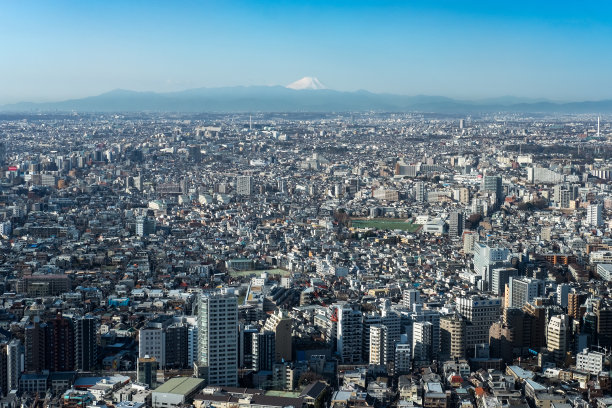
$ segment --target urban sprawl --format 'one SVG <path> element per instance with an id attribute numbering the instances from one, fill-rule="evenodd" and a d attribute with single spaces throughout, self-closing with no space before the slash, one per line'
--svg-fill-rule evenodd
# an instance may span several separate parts
<path id="1" fill-rule="evenodd" d="M 612 408 L 612 118 L 589 115 L 548 116 L 505 114 L 471 116 L 374 113 L 335 114 L 3 114 L 0 118 L 0 294 L 0 408 L 33 407 L 357 408 L 368 407 L 435 408 Z"/>

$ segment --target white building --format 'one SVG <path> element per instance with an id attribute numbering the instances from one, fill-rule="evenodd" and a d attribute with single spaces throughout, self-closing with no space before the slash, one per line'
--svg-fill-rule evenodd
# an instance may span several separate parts
<path id="1" fill-rule="evenodd" d="M 554 356 L 556 361 L 561 362 L 565 359 L 568 348 L 568 339 L 569 319 L 567 315 L 557 315 L 550 318 L 547 328 L 547 348 Z"/>
<path id="2" fill-rule="evenodd" d="M 590 351 L 588 349 L 584 349 L 584 350 L 576 355 L 576 368 L 579 370 L 588 372 L 595 375 L 599 374 L 603 369 L 605 355 L 603 353 Z"/>
<path id="3" fill-rule="evenodd" d="M 595 227 L 599 227 L 603 225 L 603 219 L 602 215 L 603 211 L 603 205 L 599 203 L 594 203 L 596 204 L 591 204 L 587 207 L 586 224 Z"/>
<path id="4" fill-rule="evenodd" d="M 199 362 L 208 385 L 237 386 L 238 382 L 237 374 L 238 368 L 238 316 L 237 297 L 233 294 L 224 294 L 214 293 L 201 296 L 199 300 L 199 324 L 198 331 L 199 353 Z"/>
<path id="5" fill-rule="evenodd" d="M 433 323 L 426 321 L 413 323 L 412 353 L 415 362 L 427 362 L 431 361 L 433 352 Z"/>
<path id="6" fill-rule="evenodd" d="M 239 195 L 251 195 L 253 192 L 253 186 L 252 177 L 250 176 L 237 176 L 236 181 L 236 193 Z"/>
<path id="7" fill-rule="evenodd" d="M 166 352 L 165 348 L 166 344 L 166 334 L 164 329 L 160 327 L 145 327 L 139 330 L 139 357 L 142 358 L 146 356 L 153 357 L 156 359 L 160 367 L 165 367 L 165 362 Z"/>
<path id="8" fill-rule="evenodd" d="M 607 281 L 611 281 L 612 279 L 612 264 L 605 264 L 601 263 L 597 265 L 597 273 L 600 277 L 603 280 Z"/>

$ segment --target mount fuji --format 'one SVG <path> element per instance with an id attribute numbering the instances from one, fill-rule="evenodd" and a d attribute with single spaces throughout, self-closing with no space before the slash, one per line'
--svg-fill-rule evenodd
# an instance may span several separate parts
<path id="1" fill-rule="evenodd" d="M 327 87 L 320 82 L 317 78 L 313 77 L 308 77 L 308 76 L 300 79 L 286 86 L 286 88 L 297 90 L 318 90 L 327 89 Z"/>

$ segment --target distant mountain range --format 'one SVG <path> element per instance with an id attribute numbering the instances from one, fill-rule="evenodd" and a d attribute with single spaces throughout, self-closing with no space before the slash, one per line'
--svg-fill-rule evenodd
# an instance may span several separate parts
<path id="1" fill-rule="evenodd" d="M 115 90 L 96 96 L 58 102 L 36 103 L 19 103 L 0 106 L 0 111 L 9 112 L 64 112 L 68 111 L 87 112 L 334 112 L 363 111 L 457 113 L 515 112 L 520 113 L 590 113 L 601 114 L 612 113 L 612 100 L 560 103 L 550 101 L 511 97 L 504 97 L 475 101 L 468 101 L 436 96 L 410 96 L 390 94 L 379 94 L 366 91 L 344 92 L 327 89 L 315 78 L 306 77 L 291 84 L 292 88 L 279 86 L 265 86 L 206 88 L 164 93 Z"/>

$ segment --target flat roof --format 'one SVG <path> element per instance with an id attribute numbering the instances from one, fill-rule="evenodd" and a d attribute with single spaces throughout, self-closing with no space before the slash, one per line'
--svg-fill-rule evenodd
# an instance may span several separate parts
<path id="1" fill-rule="evenodd" d="M 186 395 L 190 393 L 195 389 L 202 386 L 202 388 L 205 381 L 203 379 L 187 377 L 175 377 L 177 378 L 172 378 L 167 381 L 154 390 L 154 392 L 159 393 L 166 393 L 175 394 Z"/>

